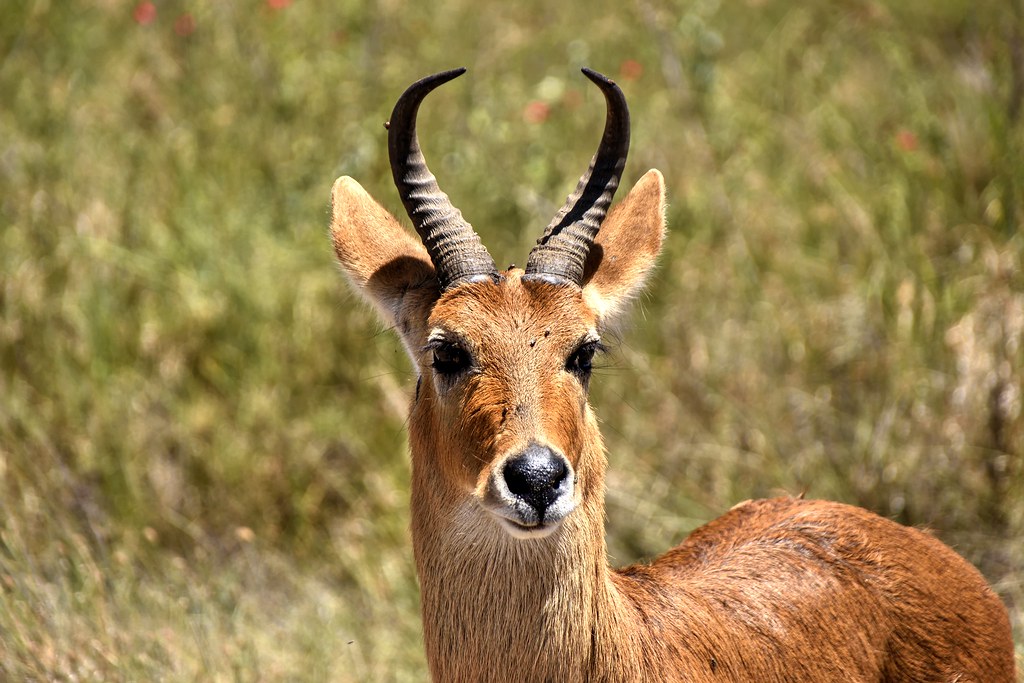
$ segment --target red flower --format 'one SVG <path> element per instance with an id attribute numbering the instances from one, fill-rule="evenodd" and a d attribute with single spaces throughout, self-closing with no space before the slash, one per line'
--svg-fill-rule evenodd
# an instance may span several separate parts
<path id="1" fill-rule="evenodd" d="M 621 79 L 625 81 L 634 81 L 638 79 L 642 76 L 644 69 L 643 65 L 639 61 L 632 59 L 627 59 L 621 63 L 619 70 Z"/>
<path id="2" fill-rule="evenodd" d="M 142 1 L 133 9 L 133 18 L 136 23 L 140 25 L 147 25 L 151 23 L 155 20 L 157 12 L 155 4 L 149 1 Z"/>
<path id="3" fill-rule="evenodd" d="M 912 131 L 905 129 L 901 129 L 896 133 L 895 138 L 896 145 L 904 152 L 911 152 L 916 150 L 919 145 L 918 137 Z"/>
<path id="4" fill-rule="evenodd" d="M 266 0 L 266 3 L 269 8 L 275 10 L 279 10 L 283 9 L 287 7 L 291 4 L 291 0 Z"/>
<path id="5" fill-rule="evenodd" d="M 526 105 L 523 111 L 523 118 L 527 123 L 536 124 L 540 123 L 546 120 L 550 113 L 550 108 L 547 103 L 540 100 L 533 100 Z"/>
<path id="6" fill-rule="evenodd" d="M 196 27 L 196 22 L 193 16 L 189 13 L 184 13 L 177 18 L 174 25 L 174 29 L 177 34 L 182 37 L 187 37 L 195 31 Z"/>

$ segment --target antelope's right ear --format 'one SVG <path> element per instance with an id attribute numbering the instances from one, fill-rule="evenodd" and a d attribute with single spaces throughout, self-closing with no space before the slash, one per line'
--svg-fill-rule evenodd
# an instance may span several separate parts
<path id="1" fill-rule="evenodd" d="M 665 182 L 661 173 L 653 168 L 640 179 L 622 202 L 613 208 L 601 228 L 594 245 L 589 252 L 584 275 L 584 296 L 598 314 L 601 326 L 613 324 L 630 300 L 639 293 L 661 250 L 665 232 Z"/>
<path id="2" fill-rule="evenodd" d="M 424 342 L 422 337 L 429 312 L 439 295 L 439 287 L 434 268 L 426 250 L 420 241 L 407 232 L 395 218 L 369 195 L 353 178 L 343 176 L 334 183 L 332 190 L 331 236 L 338 261 L 354 286 L 376 307 L 384 322 L 398 330 L 411 356 L 415 359 Z"/>

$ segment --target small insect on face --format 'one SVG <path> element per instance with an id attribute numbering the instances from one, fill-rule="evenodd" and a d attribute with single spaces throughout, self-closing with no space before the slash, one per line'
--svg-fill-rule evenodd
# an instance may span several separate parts
<path id="1" fill-rule="evenodd" d="M 543 537 L 553 532 L 578 504 L 577 480 L 586 444 L 593 443 L 596 430 L 586 399 L 594 357 L 601 347 L 595 319 L 583 301 L 580 288 L 522 278 L 522 272 L 512 270 L 499 281 L 465 285 L 439 301 L 431 315 L 420 368 L 429 385 L 424 387 L 416 407 L 436 413 L 437 431 L 448 435 L 434 466 L 450 468 L 448 472 L 507 531 L 517 537 Z"/>

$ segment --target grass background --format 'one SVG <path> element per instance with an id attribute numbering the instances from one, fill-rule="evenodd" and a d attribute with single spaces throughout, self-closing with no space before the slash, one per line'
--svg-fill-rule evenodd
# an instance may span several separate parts
<path id="1" fill-rule="evenodd" d="M 502 264 L 521 259 L 585 167 L 600 135 L 604 102 L 577 70 L 585 64 L 619 79 L 631 104 L 635 129 L 626 183 L 655 166 L 668 178 L 670 234 L 661 267 L 591 386 L 611 454 L 608 535 L 615 564 L 651 557 L 741 499 L 784 491 L 857 503 L 905 523 L 926 526 L 979 566 L 1011 609 L 1020 661 L 1024 653 L 1024 160 L 1024 9 L 1020 0 L 665 1 L 516 3 L 363 1 L 155 2 L 23 0 L 0 7 L 0 674 L 7 680 L 214 681 L 424 680 L 417 593 L 408 534 L 408 471 L 403 421 L 414 378 L 400 346 L 338 277 L 326 233 L 329 187 L 337 175 L 350 174 L 397 214 L 382 124 L 403 87 L 427 73 L 465 64 L 471 73 L 430 97 L 419 128 L 433 170 Z"/>

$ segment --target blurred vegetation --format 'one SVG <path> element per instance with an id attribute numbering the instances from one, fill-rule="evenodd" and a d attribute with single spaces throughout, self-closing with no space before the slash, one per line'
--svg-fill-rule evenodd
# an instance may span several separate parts
<path id="1" fill-rule="evenodd" d="M 781 0 L 516 3 L 357 1 L 146 2 L 25 0 L 0 7 L 0 675 L 9 680 L 424 680 L 417 595 L 408 533 L 404 408 L 415 378 L 399 346 L 337 276 L 326 234 L 326 207 L 333 178 L 349 173 L 397 214 L 382 125 L 401 89 L 424 74 L 466 64 L 471 73 L 429 99 L 419 128 L 434 172 L 502 263 L 520 260 L 589 161 L 600 134 L 604 103 L 577 70 L 585 64 L 619 79 L 632 105 L 634 132 L 627 182 L 656 166 L 669 180 L 671 233 L 661 268 L 592 386 L 611 455 L 608 536 L 617 564 L 651 557 L 739 500 L 785 491 L 858 503 L 905 523 L 926 526 L 979 566 L 1012 610 L 1019 651 L 1024 652 L 1024 78 L 1024 10 L 1020 1 L 843 0 L 799 4 Z"/>

